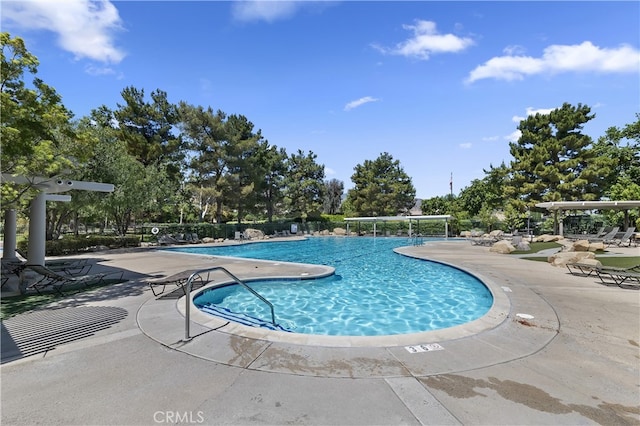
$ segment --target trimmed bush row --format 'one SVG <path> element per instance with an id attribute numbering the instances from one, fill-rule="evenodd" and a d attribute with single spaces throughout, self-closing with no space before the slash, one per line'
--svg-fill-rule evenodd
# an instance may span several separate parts
<path id="1" fill-rule="evenodd" d="M 63 238 L 55 240 L 46 241 L 45 255 L 50 256 L 54 256 L 74 254 L 90 251 L 97 248 L 102 248 L 106 247 L 111 249 L 129 247 L 138 247 L 140 244 L 140 236 L 136 235 L 118 236 L 90 235 L 77 237 L 66 235 Z M 17 243 L 18 247 L 26 252 L 28 245 L 28 240 L 22 240 Z"/>

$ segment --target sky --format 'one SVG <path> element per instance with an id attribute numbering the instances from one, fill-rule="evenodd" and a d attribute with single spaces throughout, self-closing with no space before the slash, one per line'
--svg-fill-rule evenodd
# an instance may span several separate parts
<path id="1" fill-rule="evenodd" d="M 166 92 L 170 103 L 181 101 L 247 117 L 271 144 L 285 148 L 288 153 L 312 151 L 325 167 L 325 179 L 339 179 L 349 190 L 354 167 L 387 151 L 411 178 L 419 199 L 458 193 L 475 179 L 483 179 L 488 168 L 512 161 L 508 142 L 518 140 L 518 123 L 528 115 L 559 108 L 564 103 L 588 105 L 595 116 L 582 131 L 596 140 L 610 127 L 633 123 L 640 112 L 640 2 L 446 1 L 317 1 L 148 1 L 26 0 L 15 2 L 2 0 L 0 12 L 2 30 L 24 39 L 28 50 L 39 59 L 38 77 L 58 91 L 65 106 L 78 118 L 103 105 L 116 110 L 123 89 L 132 86 L 149 94 L 158 89 Z"/>

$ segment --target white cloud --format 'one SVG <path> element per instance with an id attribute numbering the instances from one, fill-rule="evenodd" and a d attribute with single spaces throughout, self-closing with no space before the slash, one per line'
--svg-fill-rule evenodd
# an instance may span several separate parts
<path id="1" fill-rule="evenodd" d="M 237 0 L 232 2 L 231 10 L 232 15 L 235 20 L 244 22 L 259 21 L 265 21 L 269 23 L 276 21 L 290 18 L 302 10 L 318 12 L 335 5 L 335 1 L 297 0 L 293 1 L 289 0 Z"/>
<path id="2" fill-rule="evenodd" d="M 431 21 L 416 20 L 415 25 L 403 25 L 404 29 L 409 30 L 413 32 L 413 37 L 399 43 L 393 48 L 387 48 L 374 44 L 372 46 L 383 53 L 418 58 L 426 61 L 432 54 L 457 52 L 461 51 L 474 44 L 472 39 L 463 37 L 459 37 L 453 34 L 438 34 L 435 23 Z"/>
<path id="3" fill-rule="evenodd" d="M 122 22 L 115 6 L 108 1 L 71 0 L 61 1 L 39 0 L 2 2 L 2 22 L 8 21 L 25 30 L 45 30 L 58 34 L 57 42 L 60 47 L 74 54 L 77 59 L 86 58 L 106 63 L 119 63 L 126 54 L 114 44 L 113 33 L 122 29 Z"/>
<path id="4" fill-rule="evenodd" d="M 333 169 L 325 166 L 324 171 L 325 171 L 325 175 L 329 176 L 337 174 L 335 173 L 337 172 Z"/>
<path id="5" fill-rule="evenodd" d="M 114 75 L 117 73 L 116 72 L 113 68 L 109 67 L 97 67 L 93 65 L 88 65 L 86 66 L 85 67 L 85 72 L 90 75 L 95 76 L 110 75 Z"/>
<path id="6" fill-rule="evenodd" d="M 470 149 L 472 147 L 472 143 L 463 143 L 459 144 L 459 146 L 461 149 Z"/>
<path id="7" fill-rule="evenodd" d="M 520 130 L 517 130 L 504 137 L 504 139 L 510 142 L 514 142 L 520 139 L 520 138 L 522 134 Z"/>
<path id="8" fill-rule="evenodd" d="M 362 105 L 367 103 L 379 101 L 381 99 L 370 97 L 372 96 L 367 96 L 350 102 L 345 105 L 344 110 L 347 111 L 358 107 Z"/>
<path id="9" fill-rule="evenodd" d="M 500 138 L 497 136 L 490 136 L 488 137 L 482 137 L 482 139 L 480 140 L 490 142 L 498 140 Z"/>
<path id="10" fill-rule="evenodd" d="M 298 1 L 276 1 L 254 0 L 248 1 L 234 1 L 232 5 L 232 13 L 234 18 L 240 21 L 256 21 L 263 20 L 267 22 L 271 22 L 282 19 L 286 19 L 294 15 L 303 4 Z"/>
<path id="11" fill-rule="evenodd" d="M 533 115 L 539 114 L 546 115 L 557 108 L 541 108 L 535 109 L 531 107 L 526 107 L 526 115 L 527 117 Z M 516 141 L 520 138 L 522 134 L 520 130 L 517 130 L 504 137 L 505 140 L 510 141 Z M 519 116 L 518 115 L 514 115 L 511 120 L 519 125 L 521 121 L 526 119 L 526 117 Z"/>
<path id="12" fill-rule="evenodd" d="M 544 49 L 542 57 L 537 58 L 515 54 L 518 49 L 505 48 L 506 56 L 494 57 L 471 71 L 466 81 L 468 83 L 487 78 L 507 80 L 521 80 L 530 75 L 545 73 L 549 74 L 565 72 L 599 72 L 603 73 L 624 72 L 640 72 L 640 51 L 628 45 L 622 45 L 616 48 L 601 48 L 594 45 L 588 40 L 578 45 L 552 45 Z"/>
<path id="13" fill-rule="evenodd" d="M 510 56 L 517 55 L 524 55 L 525 51 L 525 47 L 518 45 L 509 45 L 503 49 L 503 51 L 506 55 Z"/>

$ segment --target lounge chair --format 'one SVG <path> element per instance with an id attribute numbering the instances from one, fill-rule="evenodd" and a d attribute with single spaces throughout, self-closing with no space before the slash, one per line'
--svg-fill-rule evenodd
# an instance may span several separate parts
<path id="1" fill-rule="evenodd" d="M 187 242 L 185 241 L 177 238 L 173 236 L 168 234 L 164 234 L 158 238 L 158 244 L 163 245 L 171 245 L 184 244 Z"/>
<path id="2" fill-rule="evenodd" d="M 197 233 L 188 233 L 186 234 L 185 235 L 185 239 L 188 243 L 195 244 L 200 243 L 201 241 L 198 236 Z"/>
<path id="3" fill-rule="evenodd" d="M 565 238 L 571 240 L 598 239 L 603 237 L 607 234 L 606 233 L 605 229 L 607 228 L 603 226 L 599 228 L 597 232 L 594 234 L 569 234 L 565 235 Z"/>
<path id="4" fill-rule="evenodd" d="M 197 270 L 187 270 L 170 276 L 147 282 L 155 297 L 162 296 L 168 286 L 176 286 L 177 288 L 173 290 L 167 296 L 171 295 L 174 291 L 179 289 L 181 290 L 180 294 L 186 295 L 186 290 L 184 287 L 188 280 Z M 193 289 L 201 287 L 208 281 L 204 280 L 201 275 L 195 275 L 193 282 Z M 162 287 L 162 290 L 156 290 L 156 287 Z"/>
<path id="5" fill-rule="evenodd" d="M 589 263 L 585 262 L 574 262 L 572 263 L 568 263 L 565 265 L 569 271 L 572 275 L 583 276 L 589 276 L 597 274 L 598 267 L 594 264 Z"/>
<path id="6" fill-rule="evenodd" d="M 596 272 L 602 283 L 606 285 L 608 282 L 604 279 L 611 279 L 618 287 L 622 287 L 627 284 L 640 287 L 640 265 L 635 265 L 635 266 L 627 268 L 604 267 L 596 268 Z"/>
<path id="7" fill-rule="evenodd" d="M 619 239 L 615 236 L 611 239 L 603 241 L 605 245 L 610 246 L 614 245 L 621 246 L 625 244 L 630 247 L 632 238 L 635 232 L 635 227 L 629 227 L 625 232 Z"/>
<path id="8" fill-rule="evenodd" d="M 609 241 L 614 239 L 619 230 L 619 227 L 613 227 L 607 234 L 602 237 L 596 238 L 587 238 L 589 242 L 604 242 Z"/>
<path id="9" fill-rule="evenodd" d="M 71 276 L 84 275 L 88 274 L 93 265 L 85 258 L 81 258 L 79 259 L 61 259 L 45 260 L 45 266 L 57 272 L 63 272 Z M 23 266 L 27 264 L 27 254 L 20 249 L 16 248 L 15 252 L 25 259 L 25 262 L 20 262 Z"/>
<path id="10" fill-rule="evenodd" d="M 503 239 L 504 233 L 500 230 L 494 230 L 489 233 L 482 236 L 476 237 L 470 237 L 469 239 L 472 245 L 491 246 L 497 242 Z"/>
<path id="11" fill-rule="evenodd" d="M 17 262 L 2 260 L 1 262 L 1 271 L 0 288 L 4 286 L 9 280 L 10 276 L 14 274 L 19 277 L 21 272 L 24 268 L 24 263 L 17 261 Z"/>
<path id="12" fill-rule="evenodd" d="M 125 271 L 117 271 L 81 276 L 71 276 L 66 274 L 62 274 L 45 266 L 39 265 L 31 265 L 27 264 L 24 268 L 41 275 L 41 279 L 27 286 L 26 290 L 34 290 L 39 294 L 47 290 L 52 290 L 61 295 L 64 296 L 62 289 L 67 286 L 77 285 L 88 286 L 93 284 L 97 285 L 103 283 L 105 278 L 112 275 L 120 274 L 118 279 L 122 280 Z"/>

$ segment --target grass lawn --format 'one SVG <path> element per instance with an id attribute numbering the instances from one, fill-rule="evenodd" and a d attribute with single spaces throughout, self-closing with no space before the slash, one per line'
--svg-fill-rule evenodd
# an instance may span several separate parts
<path id="1" fill-rule="evenodd" d="M 8 318 L 21 313 L 30 311 L 39 307 L 70 296 L 97 288 L 119 283 L 126 280 L 108 279 L 100 285 L 95 285 L 88 288 L 84 287 L 66 291 L 64 296 L 54 293 L 43 294 L 41 295 L 35 294 L 4 297 L 0 300 L 0 319 L 4 320 Z"/>
<path id="2" fill-rule="evenodd" d="M 620 256 L 604 257 L 598 257 L 596 254 L 596 259 L 600 261 L 603 266 L 619 267 L 624 268 L 640 265 L 640 256 L 634 256 L 624 257 Z M 522 257 L 522 259 L 536 261 L 546 262 L 548 261 L 546 256 L 532 256 L 530 257 Z"/>
<path id="3" fill-rule="evenodd" d="M 556 242 L 531 242 L 529 251 L 519 251 L 517 250 L 509 254 L 519 254 L 536 253 L 540 251 L 555 248 L 559 248 L 563 246 Z"/>
<path id="4" fill-rule="evenodd" d="M 640 256 L 630 256 L 626 257 L 620 256 L 613 256 L 609 257 L 605 256 L 597 256 L 600 254 L 606 254 L 606 251 L 600 251 L 595 253 L 596 255 L 596 259 L 600 261 L 603 266 L 620 267 L 625 268 L 640 265 Z M 515 251 L 510 254 L 533 254 L 530 256 L 523 257 L 521 259 L 545 262 L 548 261 L 547 256 L 537 256 L 534 254 L 543 250 L 562 247 L 562 245 L 555 242 L 534 242 L 530 244 L 531 250 L 529 251 Z"/>

